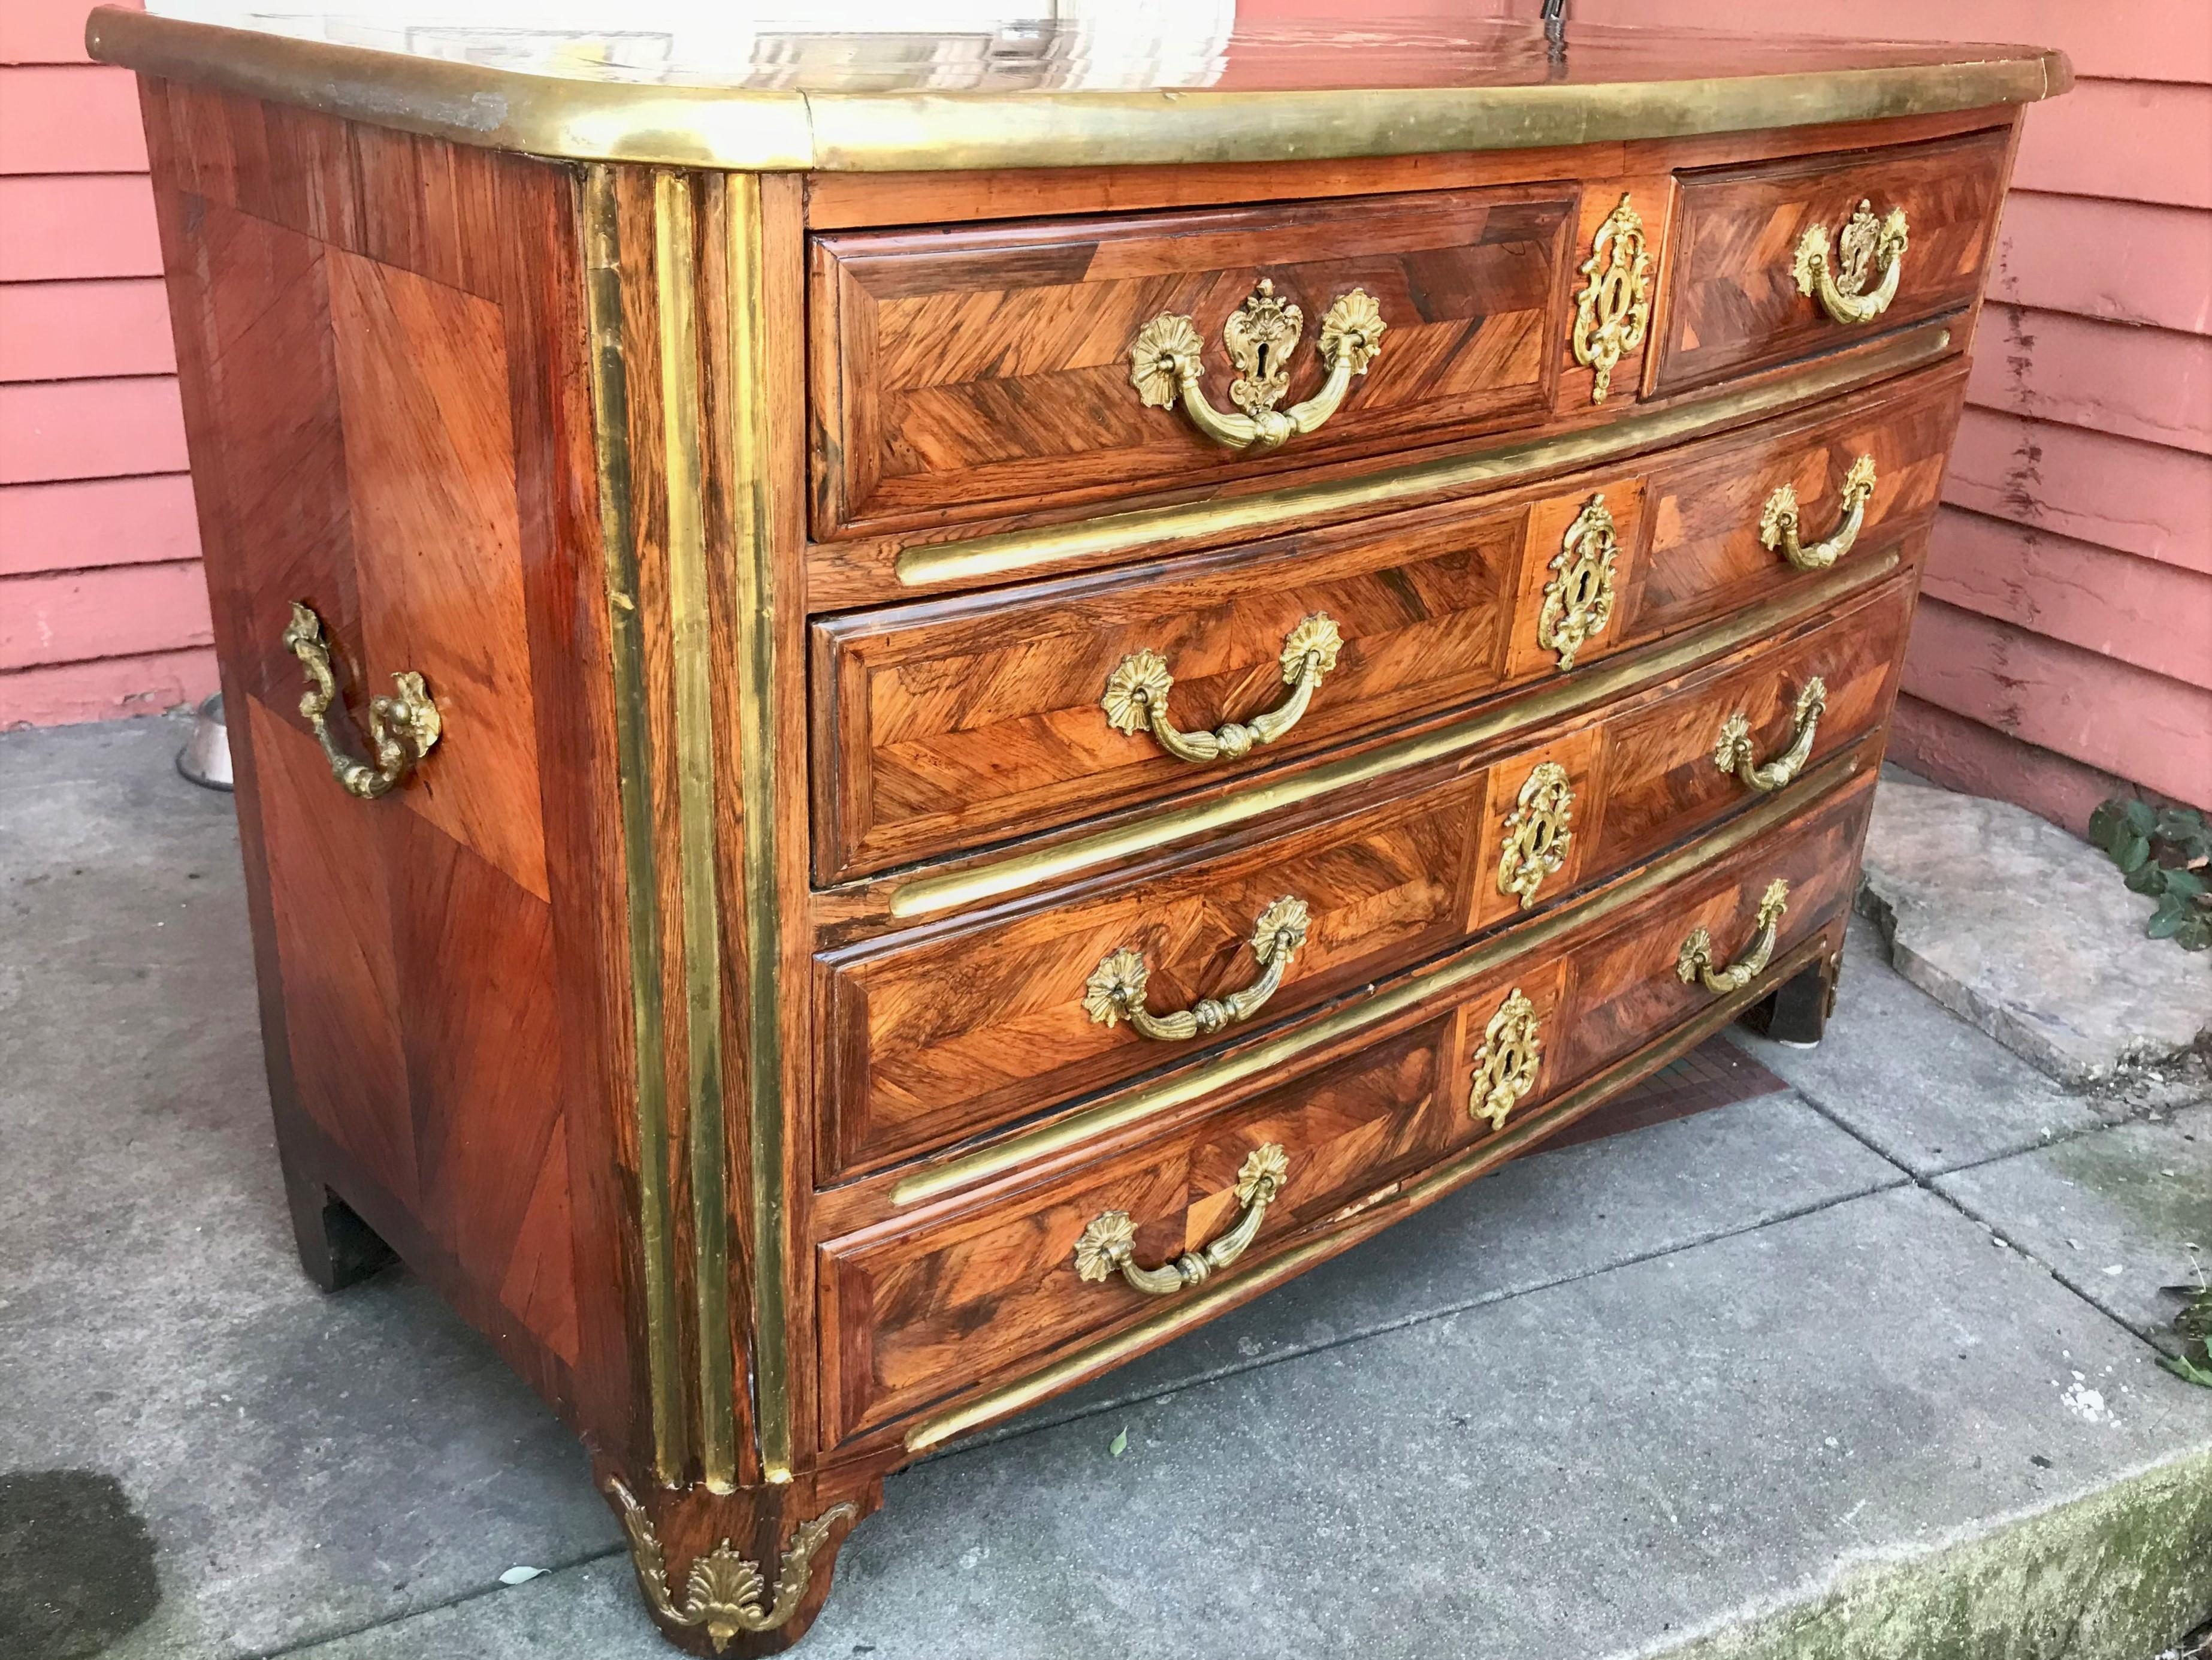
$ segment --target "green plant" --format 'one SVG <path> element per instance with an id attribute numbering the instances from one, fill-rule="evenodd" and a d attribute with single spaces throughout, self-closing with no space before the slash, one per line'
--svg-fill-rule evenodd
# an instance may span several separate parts
<path id="1" fill-rule="evenodd" d="M 2187 951 L 2212 949 L 2212 830 L 2201 812 L 2188 808 L 2155 808 L 2143 800 L 2117 797 L 2106 801 L 2092 814 L 2087 829 L 2090 841 L 2109 854 L 2122 873 L 2126 887 L 2158 901 L 2145 931 L 2153 939 L 2170 938 Z"/>
<path id="2" fill-rule="evenodd" d="M 2183 1352 L 2177 1357 L 2159 1357 L 2161 1366 L 2190 1383 L 2212 1389 L 2212 1283 L 2208 1283 L 2203 1264 L 2197 1260 L 2198 1248 L 2194 1243 L 2186 1247 L 2195 1265 L 2197 1284 L 2165 1286 L 2164 1294 L 2180 1298 L 2182 1305 L 2172 1323 L 2184 1340 Z"/>

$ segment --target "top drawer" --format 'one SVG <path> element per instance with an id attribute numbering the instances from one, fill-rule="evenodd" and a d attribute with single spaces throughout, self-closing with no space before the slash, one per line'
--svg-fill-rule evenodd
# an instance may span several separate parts
<path id="1" fill-rule="evenodd" d="M 1023 507 L 1079 503 L 1143 487 L 1179 487 L 1541 423 L 1558 374 L 1577 189 L 1556 184 L 930 231 L 827 234 L 814 240 L 811 274 L 815 536 L 922 527 Z M 1271 406 L 1279 414 L 1327 392 L 1331 362 L 1378 316 L 1381 346 L 1325 423 L 1275 448 L 1233 449 L 1198 431 L 1181 393 L 1165 408 L 1133 384 L 1132 350 L 1153 319 L 1188 318 L 1200 355 L 1201 397 L 1228 418 Z M 1357 289 L 1374 303 L 1364 325 L 1358 303 L 1333 325 L 1330 312 Z M 1240 376 L 1224 332 L 1231 318 L 1252 374 Z"/>
<path id="2" fill-rule="evenodd" d="M 1709 170 L 1682 175 L 1655 391 L 1665 394 L 1847 345 L 1861 338 L 1972 306 L 1978 294 L 2007 170 L 2009 129 L 1952 140 Z M 1826 260 L 1801 259 L 1809 233 L 1826 237 Z M 1893 260 L 1887 228 L 1902 214 L 1905 250 Z M 1882 299 L 1893 264 L 1894 293 Z"/>

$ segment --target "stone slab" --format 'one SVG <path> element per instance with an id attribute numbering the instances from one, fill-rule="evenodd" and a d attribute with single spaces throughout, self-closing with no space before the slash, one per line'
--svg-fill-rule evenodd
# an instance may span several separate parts
<path id="1" fill-rule="evenodd" d="M 2212 953 L 2191 953 L 2142 934 L 2154 903 L 2125 889 L 2110 860 L 2062 830 L 2011 804 L 1887 779 L 1878 788 L 1866 852 L 1861 901 L 1891 939 L 1894 965 L 1902 976 L 2059 1081 L 2080 1089 L 2108 1082 L 2132 1062 L 2160 1062 L 2195 1047 L 2212 1026 Z"/>
<path id="2" fill-rule="evenodd" d="M 611 1548 L 619 1530 L 592 1489 L 577 1444 L 484 1345 L 422 1286 L 396 1273 L 330 1298 L 306 1281 L 294 1254 L 270 1126 L 231 798 L 186 784 L 172 768 L 183 726 L 159 719 L 0 737 L 0 1471 L 69 1473 L 27 1487 L 58 1505 L 119 1481 L 122 1497 L 101 1539 L 32 1531 L 33 1559 L 0 1564 L 0 1582 L 51 1583 L 40 1546 L 73 1560 L 109 1560 L 119 1578 L 149 1549 L 154 1602 L 105 1653 L 117 1660 L 258 1654 L 482 1590 L 515 1563 L 566 1564 Z"/>
<path id="3" fill-rule="evenodd" d="M 1796 1219 L 965 1450 L 890 1479 L 884 1507 L 847 1545 L 837 1593 L 798 1655 L 887 1660 L 1184 1660 L 1484 1656 L 1486 1660 L 1626 1660 L 1864 1596 L 1869 1564 L 1913 1565 L 2212 1453 L 2212 1395 L 2166 1376 L 2141 1343 L 1927 1190 L 1907 1187 L 1836 1204 Z M 638 1660 L 659 1654 L 615 1563 L 600 1563 L 309 1651 L 314 1660 L 487 1660 L 549 1653 Z M 2137 1660 L 2187 1627 L 2171 1610 L 2212 1592 L 2212 1558 L 2185 1551 L 2157 1591 L 2085 1620 L 2074 1660 Z M 1960 1652 L 1937 1644 L 1960 1603 L 1936 1599 L 1890 1660 Z M 2000 1630 L 2028 1628 L 2051 1614 L 2033 1601 L 2002 1609 Z M 1807 1660 L 1828 1648 L 1725 1651 Z"/>
<path id="4" fill-rule="evenodd" d="M 1939 1178 L 1937 1189 L 2050 1268 L 2065 1285 L 2169 1352 L 2179 1347 L 2171 1323 L 2178 1304 L 2159 1294 L 2160 1286 L 2197 1284 L 2199 1274 L 2212 1275 L 2212 1104 L 2186 1110 L 2166 1121 L 2136 1123 Z"/>
<path id="5" fill-rule="evenodd" d="M 1835 1120 L 1919 1177 L 2029 1149 L 2095 1129 L 2103 1122 L 2091 1102 L 2068 1092 L 1986 1033 L 1951 1013 L 1889 968 L 1885 947 L 1869 921 L 1855 917 L 1847 937 L 1843 979 L 1824 1040 L 1808 1049 L 1780 1044 L 1732 1027 L 1729 1037 Z"/>

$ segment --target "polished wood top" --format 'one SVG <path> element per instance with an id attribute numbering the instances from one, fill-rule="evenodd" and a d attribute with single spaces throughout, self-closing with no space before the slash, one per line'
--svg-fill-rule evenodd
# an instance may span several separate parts
<path id="1" fill-rule="evenodd" d="M 2034 100 L 2071 83 L 2064 57 L 2023 46 L 1868 45 L 1457 17 L 1437 0 L 1389 0 L 1334 17 L 1293 15 L 1288 4 L 1170 5 L 1128 0 L 1059 21 L 1024 21 L 1009 0 L 917 9 L 908 28 L 840 27 L 834 7 L 792 21 L 793 1 L 713 7 L 682 0 L 560 9 L 505 0 L 412 0 L 263 11 L 246 0 L 150 0 L 154 15 L 101 7 L 90 15 L 87 44 L 100 60 L 468 143 L 546 155 L 771 170 L 887 170 L 1247 161 L 1496 149 L 1666 137 L 1921 113 Z"/>

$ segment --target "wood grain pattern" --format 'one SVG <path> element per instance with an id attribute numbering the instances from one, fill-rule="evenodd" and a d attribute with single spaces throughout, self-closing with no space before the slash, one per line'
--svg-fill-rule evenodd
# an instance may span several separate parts
<path id="1" fill-rule="evenodd" d="M 1856 335 L 1891 330 L 1972 305 L 1980 293 L 2009 155 L 2009 128 L 1921 146 L 1833 155 L 1692 174 L 1680 180 L 1668 308 L 1654 374 L 1655 390 L 1671 392 L 1840 345 Z M 1901 206 L 1909 218 L 1910 244 L 1898 296 L 1876 324 L 1855 330 L 1834 323 L 1795 285 L 1792 257 L 1804 230 L 1822 224 L 1834 239 L 1863 198 L 1881 215 Z"/>
<path id="2" fill-rule="evenodd" d="M 817 440 L 813 533 L 823 538 L 976 516 L 992 508 L 1076 502 L 1147 486 L 1256 473 L 1540 423 L 1553 394 L 1565 257 L 1576 205 L 1571 192 L 1526 187 L 927 234 L 860 233 L 815 240 L 811 301 L 823 320 L 812 342 Z M 1231 408 L 1221 325 L 1264 276 L 1304 312 L 1305 335 L 1291 364 L 1288 402 L 1310 395 L 1323 377 L 1313 345 L 1329 304 L 1355 287 L 1376 298 L 1389 328 L 1381 353 L 1328 427 L 1267 458 L 1240 458 L 1200 435 L 1179 411 L 1145 407 L 1129 380 L 1128 349 L 1146 320 L 1165 311 L 1190 314 L 1208 348 L 1207 394 L 1218 408 Z"/>

